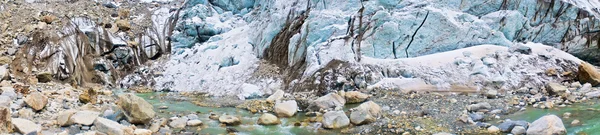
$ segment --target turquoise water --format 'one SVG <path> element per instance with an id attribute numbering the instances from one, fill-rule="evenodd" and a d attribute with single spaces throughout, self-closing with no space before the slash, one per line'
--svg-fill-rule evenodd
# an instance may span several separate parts
<path id="1" fill-rule="evenodd" d="M 299 134 L 308 134 L 331 135 L 339 134 L 340 130 L 314 129 L 314 123 L 303 122 L 308 118 L 302 113 L 298 113 L 293 117 L 280 119 L 282 124 L 278 125 L 266 126 L 256 124 L 257 121 L 261 114 L 253 114 L 250 112 L 243 109 L 228 107 L 221 108 L 205 107 L 201 107 L 187 101 L 175 101 L 161 100 L 158 98 L 150 98 L 153 97 L 159 97 L 161 93 L 141 93 L 143 94 L 136 94 L 144 99 L 154 106 L 155 111 L 162 117 L 169 118 L 176 114 L 187 115 L 196 112 L 203 124 L 198 131 L 198 127 L 188 127 L 187 131 L 191 131 L 203 134 L 227 134 L 226 127 L 221 127 L 219 122 L 208 118 L 211 112 L 220 115 L 227 114 L 241 117 L 242 124 L 235 126 L 226 126 L 229 127 L 234 128 L 239 131 L 237 134 L 271 134 L 276 135 Z M 157 109 L 161 106 L 168 106 L 168 109 Z M 302 126 L 293 126 L 296 122 L 300 122 Z"/>
<path id="2" fill-rule="evenodd" d="M 586 103 L 578 103 L 567 107 L 561 108 L 545 109 L 527 108 L 526 111 L 518 112 L 512 115 L 508 116 L 509 119 L 514 120 L 525 120 L 531 123 L 537 119 L 545 115 L 552 114 L 556 115 L 562 118 L 563 123 L 567 129 L 568 135 L 578 135 L 582 134 L 593 135 L 600 135 L 600 106 L 599 101 L 596 100 L 592 101 L 586 101 Z M 571 121 L 578 119 L 583 125 L 573 126 L 571 125 Z M 568 118 L 564 118 L 563 114 L 567 112 L 571 113 L 571 116 Z"/>

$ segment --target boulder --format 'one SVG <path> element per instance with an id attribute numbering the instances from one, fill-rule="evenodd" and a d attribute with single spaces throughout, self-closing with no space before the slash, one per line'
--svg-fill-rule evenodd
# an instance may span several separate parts
<path id="1" fill-rule="evenodd" d="M 349 119 L 343 111 L 331 111 L 324 114 L 323 117 L 322 123 L 324 128 L 332 129 L 341 128 L 348 126 L 350 124 L 350 120 Z"/>
<path id="2" fill-rule="evenodd" d="M 0 95 L 0 106 L 6 107 L 10 107 L 12 103 L 12 101 L 10 97 L 2 95 Z"/>
<path id="3" fill-rule="evenodd" d="M 33 117 L 34 113 L 30 108 L 22 108 L 24 109 L 20 109 L 18 112 L 18 114 L 20 118 L 31 119 Z"/>
<path id="4" fill-rule="evenodd" d="M 293 100 L 289 100 L 289 101 L 280 102 L 276 103 L 274 107 L 274 111 L 278 116 L 283 117 L 290 117 L 294 115 L 297 111 L 298 105 L 297 107 L 297 102 Z"/>
<path id="5" fill-rule="evenodd" d="M 566 92 L 568 88 L 567 87 L 562 85 L 558 83 L 549 83 L 546 85 L 546 89 L 550 94 L 554 95 L 558 95 L 562 93 L 565 93 Z"/>
<path id="6" fill-rule="evenodd" d="M 594 66 L 588 63 L 584 62 L 583 62 L 579 65 L 579 69 L 578 76 L 579 82 L 584 83 L 589 83 L 593 86 L 596 86 L 600 84 L 600 75 Z"/>
<path id="7" fill-rule="evenodd" d="M 152 135 L 152 131 L 147 129 L 135 129 L 134 131 L 134 135 Z"/>
<path id="8" fill-rule="evenodd" d="M 333 93 L 331 93 L 324 96 L 320 97 L 314 101 L 310 103 L 308 109 L 313 111 L 317 111 L 321 109 L 330 109 L 344 106 L 346 102 L 345 99 L 337 94 Z"/>
<path id="9" fill-rule="evenodd" d="M 231 115 L 224 115 L 220 117 L 219 118 L 219 122 L 223 123 L 227 125 L 237 125 L 241 124 L 241 122 L 239 118 Z"/>
<path id="10" fill-rule="evenodd" d="M 255 98 L 260 97 L 264 94 L 262 93 L 264 92 L 260 91 L 260 87 L 256 86 L 256 85 L 244 83 L 241 87 L 241 92 L 242 93 L 238 94 L 238 98 L 242 100 Z"/>
<path id="11" fill-rule="evenodd" d="M 486 102 L 481 102 L 476 104 L 472 104 L 468 106 L 467 105 L 467 110 L 470 111 L 477 111 L 483 109 L 490 109 L 492 108 L 490 104 Z"/>
<path id="12" fill-rule="evenodd" d="M 32 92 L 34 93 L 30 93 L 25 99 L 25 103 L 29 106 L 35 111 L 39 111 L 41 110 L 47 105 L 48 101 L 48 97 L 44 96 L 42 93 L 38 92 Z"/>
<path id="13" fill-rule="evenodd" d="M 500 129 L 498 127 L 494 126 L 491 126 L 487 128 L 487 132 L 490 133 L 496 134 L 500 132 Z"/>
<path id="14" fill-rule="evenodd" d="M 490 99 L 493 99 L 497 97 L 498 93 L 498 91 L 496 90 L 489 90 L 485 92 L 485 96 Z"/>
<path id="15" fill-rule="evenodd" d="M 60 126 L 68 126 L 74 123 L 71 122 L 73 121 L 70 121 L 71 116 L 77 112 L 76 110 L 65 110 L 67 111 L 60 112 L 56 120 L 57 120 L 57 124 Z"/>
<path id="16" fill-rule="evenodd" d="M 348 103 L 359 103 L 365 101 L 368 97 L 369 99 L 369 95 L 356 91 L 352 91 L 348 92 L 344 92 L 346 93 L 344 95 L 347 102 Z"/>
<path id="17" fill-rule="evenodd" d="M 181 117 L 183 118 L 179 118 L 174 120 L 169 123 L 169 126 L 176 129 L 181 129 L 185 128 L 186 124 L 187 126 L 187 121 L 190 120 L 186 117 Z"/>
<path id="18" fill-rule="evenodd" d="M 80 111 L 75 113 L 70 117 L 70 121 L 66 123 L 69 123 L 85 125 L 92 125 L 96 119 L 97 118 L 98 118 L 100 114 L 99 112 L 89 111 Z"/>
<path id="19" fill-rule="evenodd" d="M 2 96 L 7 96 L 12 100 L 13 100 L 17 99 L 17 95 L 14 88 L 10 87 L 4 87 L 0 88 L 1 90 L 2 88 Z"/>
<path id="20" fill-rule="evenodd" d="M 279 100 L 283 99 L 283 97 L 285 93 L 283 90 L 277 90 L 276 92 L 269 96 L 266 100 L 267 101 L 273 103 L 271 102 L 275 102 Z"/>
<path id="21" fill-rule="evenodd" d="M 22 134 L 29 134 L 35 132 L 35 133 L 39 133 L 41 130 L 41 126 L 29 120 L 20 118 L 13 118 L 11 122 L 12 122 L 12 125 L 16 130 L 17 131 Z"/>
<path id="22" fill-rule="evenodd" d="M 499 130 L 502 132 L 507 133 L 511 132 L 514 127 L 516 126 L 520 126 L 526 128 L 530 127 L 529 126 L 529 123 L 526 121 L 509 121 L 511 120 L 504 122 L 499 125 L 498 126 Z"/>
<path id="23" fill-rule="evenodd" d="M 167 119 L 165 118 L 160 118 L 162 119 L 154 120 L 154 121 L 150 126 L 149 130 L 151 130 L 153 132 L 158 132 L 160 128 L 161 127 L 167 124 Z"/>
<path id="24" fill-rule="evenodd" d="M 558 116 L 554 115 L 546 115 L 534 121 L 531 125 L 527 130 L 527 135 L 563 135 L 567 133 L 562 121 Z"/>
<path id="25" fill-rule="evenodd" d="M 118 95 L 119 99 L 117 103 L 119 107 L 123 110 L 126 117 L 129 122 L 133 124 L 145 124 L 149 123 L 152 118 L 156 115 L 153 109 L 153 106 L 147 102 L 142 98 L 130 93 L 128 94 L 124 94 Z"/>
<path id="26" fill-rule="evenodd" d="M 511 131 L 510 133 L 514 135 L 525 135 L 526 131 L 526 129 L 524 127 L 520 126 L 515 126 Z"/>
<path id="27" fill-rule="evenodd" d="M 124 126 L 115 121 L 110 120 L 105 118 L 99 117 L 94 121 L 94 125 L 95 125 L 97 131 L 110 135 L 123 135 L 127 134 L 127 127 Z"/>
<path id="28" fill-rule="evenodd" d="M 119 29 L 119 30 L 123 31 L 127 31 L 131 29 L 131 23 L 130 25 L 129 21 L 125 20 L 119 20 L 115 22 L 117 23 L 116 24 Z"/>
<path id="29" fill-rule="evenodd" d="M 372 101 L 368 101 L 368 102 L 363 103 L 357 107 L 353 109 L 353 110 L 350 115 L 350 120 L 352 124 L 360 125 L 361 124 L 365 124 L 373 122 L 375 122 L 377 117 L 379 117 L 380 111 L 381 111 L 381 107 L 377 104 Z"/>
<path id="30" fill-rule="evenodd" d="M 592 99 L 592 98 L 596 98 L 600 97 L 600 91 L 593 91 L 595 92 L 590 92 L 585 94 L 586 97 Z"/>
<path id="31" fill-rule="evenodd" d="M 202 125 L 202 121 L 197 119 L 195 119 L 187 121 L 187 126 L 198 126 Z"/>
<path id="32" fill-rule="evenodd" d="M 268 113 L 264 113 L 264 114 L 260 116 L 257 122 L 260 125 L 276 125 L 281 123 L 281 122 L 275 115 Z"/>
<path id="33" fill-rule="evenodd" d="M 11 109 L 5 106 L 0 106 L 0 133 L 8 133 L 12 132 L 13 127 L 11 113 Z"/>

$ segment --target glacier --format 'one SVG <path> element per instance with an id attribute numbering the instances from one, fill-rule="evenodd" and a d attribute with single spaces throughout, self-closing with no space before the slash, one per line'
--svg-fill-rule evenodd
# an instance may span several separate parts
<path id="1" fill-rule="evenodd" d="M 596 62 L 599 55 L 593 48 L 598 47 L 598 13 L 599 2 L 579 0 L 546 1 L 534 0 L 487 0 L 481 1 L 449 0 L 373 0 L 369 1 L 349 0 L 310 0 L 296 1 L 262 0 L 188 0 L 181 10 L 173 34 L 170 38 L 174 46 L 173 55 L 164 65 L 162 76 L 156 79 L 156 87 L 160 90 L 205 92 L 215 96 L 220 96 L 243 93 L 243 85 L 250 82 L 257 82 L 255 72 L 263 60 L 277 65 L 282 70 L 289 72 L 285 75 L 300 74 L 300 77 L 282 78 L 267 82 L 284 86 L 288 89 L 317 76 L 321 77 L 324 68 L 332 61 L 338 60 L 356 65 L 378 65 L 377 70 L 409 70 L 422 68 L 433 69 L 432 65 L 399 62 L 408 59 L 412 59 L 433 54 L 484 45 L 511 47 L 523 44 L 530 45 L 540 43 L 571 54 L 585 61 Z M 428 83 L 446 85 L 463 82 L 411 73 L 401 73 L 405 76 L 380 76 L 373 80 L 384 78 L 421 77 Z M 505 73 L 519 73 L 508 67 L 502 67 L 501 71 L 484 76 L 485 80 L 501 79 L 511 75 L 500 76 L 503 70 L 512 70 Z M 254 84 L 260 86 L 264 93 L 268 94 L 280 88 L 269 84 Z M 378 81 L 365 81 L 364 76 L 352 83 L 357 86 L 363 84 L 372 85 Z M 453 57 L 441 59 L 446 63 L 455 61 Z M 568 59 L 574 63 L 580 62 L 569 55 Z M 473 62 L 481 62 L 482 55 Z M 389 64 L 377 63 L 383 60 Z M 422 72 L 439 72 L 435 70 Z M 509 86 L 516 87 L 517 83 Z"/>

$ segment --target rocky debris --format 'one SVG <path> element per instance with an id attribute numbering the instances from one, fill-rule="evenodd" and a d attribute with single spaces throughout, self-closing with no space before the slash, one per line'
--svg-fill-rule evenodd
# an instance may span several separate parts
<path id="1" fill-rule="evenodd" d="M 452 135 L 454 134 L 443 132 L 438 133 L 432 134 L 435 135 Z"/>
<path id="2" fill-rule="evenodd" d="M 12 132 L 13 127 L 11 113 L 11 109 L 5 106 L 0 106 L 0 133 L 8 133 Z"/>
<path id="3" fill-rule="evenodd" d="M 275 92 L 266 99 L 266 101 L 271 102 L 276 102 L 282 99 L 283 99 L 285 92 L 282 90 L 278 90 Z"/>
<path id="4" fill-rule="evenodd" d="M 122 125 L 117 122 L 104 118 L 99 117 L 94 121 L 94 125 L 98 131 L 109 135 L 122 135 L 133 134 L 133 129 L 126 127 Z"/>
<path id="5" fill-rule="evenodd" d="M 290 117 L 294 115 L 297 111 L 298 108 L 297 103 L 295 100 L 288 100 L 290 101 L 285 101 L 276 103 L 274 107 L 274 112 L 278 115 L 276 116 L 285 117 Z"/>
<path id="6" fill-rule="evenodd" d="M 54 22 L 57 18 L 56 16 L 50 15 L 46 15 L 42 16 L 40 20 L 43 22 L 47 23 L 48 24 L 52 24 L 52 22 Z"/>
<path id="7" fill-rule="evenodd" d="M 209 115 L 209 119 L 216 120 L 218 120 L 220 116 L 216 114 L 212 113 Z"/>
<path id="8" fill-rule="evenodd" d="M 484 116 L 485 117 L 482 113 L 481 115 L 478 111 L 478 113 L 471 113 L 468 115 L 470 119 L 476 122 L 484 120 Z"/>
<path id="9" fill-rule="evenodd" d="M 364 101 L 368 98 L 369 98 L 369 95 L 356 91 L 352 91 L 348 92 L 344 92 L 346 93 L 344 95 L 347 102 L 348 103 L 360 103 Z"/>
<path id="10" fill-rule="evenodd" d="M 25 103 L 33 109 L 33 110 L 38 111 L 42 110 L 48 103 L 48 97 L 39 92 L 32 92 L 34 93 L 30 93 L 25 99 Z"/>
<path id="11" fill-rule="evenodd" d="M 202 121 L 197 119 L 194 119 L 187 121 L 187 126 L 193 126 L 191 127 L 198 126 L 202 125 Z"/>
<path id="12" fill-rule="evenodd" d="M 342 128 L 347 126 L 350 124 L 350 120 L 349 119 L 343 111 L 329 111 L 323 115 L 323 118 L 322 123 L 324 128 L 333 129 Z"/>
<path id="13" fill-rule="evenodd" d="M 511 120 L 503 122 L 499 125 L 498 126 L 498 127 L 501 132 L 508 133 L 512 131 L 515 126 L 520 126 L 525 128 L 526 130 L 529 126 L 529 123 L 525 121 L 509 121 Z"/>
<path id="14" fill-rule="evenodd" d="M 511 131 L 510 133 L 514 135 L 525 135 L 526 133 L 526 129 L 524 127 L 520 126 L 515 126 Z"/>
<path id="15" fill-rule="evenodd" d="M 118 96 L 119 98 L 117 104 L 122 110 L 123 108 L 124 113 L 127 118 L 128 121 L 133 124 L 145 124 L 149 123 L 151 119 L 155 116 L 155 113 L 153 109 L 153 106 L 143 99 L 133 94 L 129 93 L 130 94 L 122 94 Z"/>
<path id="16" fill-rule="evenodd" d="M 153 132 L 151 130 L 145 129 L 135 129 L 133 133 L 133 135 L 152 135 Z"/>
<path id="17" fill-rule="evenodd" d="M 476 111 L 486 109 L 490 109 L 492 108 L 490 104 L 486 102 L 479 102 L 481 103 L 472 104 L 468 106 L 467 105 L 467 110 L 470 111 Z"/>
<path id="18" fill-rule="evenodd" d="M 309 110 L 316 111 L 323 109 L 331 109 L 340 108 L 344 106 L 346 102 L 346 100 L 342 97 L 337 94 L 333 93 L 331 93 L 324 96 L 320 97 L 314 101 L 310 103 L 309 107 L 308 108 Z"/>
<path id="19" fill-rule="evenodd" d="M 527 130 L 527 135 L 551 135 L 549 134 L 556 135 L 562 135 L 566 134 L 566 129 L 562 122 L 562 121 L 558 116 L 554 115 L 546 115 L 534 121 L 531 125 Z"/>
<path id="20" fill-rule="evenodd" d="M 31 119 L 33 117 L 34 113 L 30 108 L 22 108 L 24 109 L 20 109 L 18 112 L 18 114 L 20 118 Z"/>
<path id="21" fill-rule="evenodd" d="M 227 125 L 237 125 L 241 124 L 241 122 L 239 118 L 231 115 L 224 115 L 220 117 L 219 118 L 219 122 L 223 123 Z"/>
<path id="22" fill-rule="evenodd" d="M 268 113 L 264 113 L 264 114 L 260 116 L 257 122 L 260 125 L 276 125 L 281 123 L 281 122 L 275 115 Z"/>
<path id="23" fill-rule="evenodd" d="M 568 88 L 558 83 L 549 83 L 546 85 L 546 89 L 550 94 L 555 95 L 559 95 L 566 92 L 568 89 Z"/>
<path id="24" fill-rule="evenodd" d="M 70 122 L 71 122 L 75 124 L 88 125 L 92 125 L 96 119 L 97 118 L 98 118 L 100 114 L 99 112 L 89 111 L 81 111 L 74 113 L 70 118 Z"/>
<path id="25" fill-rule="evenodd" d="M 27 134 L 34 133 L 36 134 L 40 132 L 41 130 L 41 126 L 29 120 L 20 118 L 13 118 L 12 120 L 12 124 L 13 126 L 16 130 L 17 131 L 22 134 Z"/>
<path id="26" fill-rule="evenodd" d="M 588 63 L 584 62 L 582 62 L 579 66 L 578 78 L 581 83 L 589 83 L 593 86 L 596 86 L 600 84 L 600 74 L 594 66 Z"/>
<path id="27" fill-rule="evenodd" d="M 190 120 L 186 117 L 180 117 L 182 118 L 178 118 L 174 120 L 169 123 L 169 126 L 176 129 L 181 129 L 185 128 L 186 124 L 187 126 L 187 121 Z"/>
<path id="28" fill-rule="evenodd" d="M 353 124 L 357 125 L 371 123 L 371 122 L 375 122 L 381 110 L 380 106 L 373 102 L 374 101 L 369 101 L 364 103 L 363 103 L 357 107 L 353 109 L 353 110 L 350 115 L 350 120 L 352 123 Z"/>
<path id="29" fill-rule="evenodd" d="M 71 116 L 77 112 L 76 110 L 67 110 L 59 113 L 57 118 L 56 120 L 58 125 L 61 126 L 68 126 L 74 123 L 71 122 L 73 121 L 70 121 Z"/>

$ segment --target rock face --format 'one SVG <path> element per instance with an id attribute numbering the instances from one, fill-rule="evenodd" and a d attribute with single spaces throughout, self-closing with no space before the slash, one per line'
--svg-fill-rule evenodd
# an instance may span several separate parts
<path id="1" fill-rule="evenodd" d="M 281 123 L 281 122 L 275 115 L 268 113 L 264 113 L 264 114 L 260 116 L 257 122 L 258 124 L 263 125 L 276 125 Z"/>
<path id="2" fill-rule="evenodd" d="M 377 116 L 378 117 L 381 110 L 380 106 L 373 102 L 374 101 L 370 101 L 362 104 L 355 108 L 354 107 L 354 111 L 352 111 L 350 115 L 350 119 L 352 123 L 357 125 L 370 123 L 376 121 Z"/>
<path id="3" fill-rule="evenodd" d="M 310 110 L 317 111 L 321 109 L 330 109 L 338 107 L 342 107 L 345 105 L 346 101 L 345 99 L 337 94 L 333 93 L 331 93 L 324 96 L 320 97 L 311 103 L 308 108 Z"/>
<path id="4" fill-rule="evenodd" d="M 563 93 L 565 93 L 566 92 L 568 88 L 567 87 L 557 83 L 548 83 L 546 87 L 546 89 L 550 94 L 557 95 Z"/>
<path id="5" fill-rule="evenodd" d="M 351 92 L 346 92 L 344 95 L 347 102 L 348 103 L 359 103 L 365 101 L 368 97 L 369 99 L 369 95 L 356 91 L 349 91 Z"/>
<path id="6" fill-rule="evenodd" d="M 141 98 L 132 94 L 121 94 L 123 95 L 119 95 L 119 100 L 117 103 L 120 108 L 123 109 L 125 115 L 130 123 L 135 124 L 145 124 L 149 122 L 155 115 L 155 113 L 153 109 L 153 106 Z"/>
<path id="7" fill-rule="evenodd" d="M 5 106 L 0 106 L 0 133 L 8 133 L 12 132 L 13 127 L 11 115 L 11 109 Z"/>
<path id="8" fill-rule="evenodd" d="M 527 130 L 527 135 L 562 135 L 566 134 L 566 129 L 562 121 L 558 116 L 554 115 L 546 115 L 534 121 L 531 125 Z"/>
<path id="9" fill-rule="evenodd" d="M 183 118 L 179 118 L 175 120 L 173 120 L 173 121 L 169 123 L 169 126 L 176 129 L 181 129 L 185 128 L 186 124 L 187 126 L 187 121 L 190 120 L 186 117 L 181 117 Z"/>
<path id="10" fill-rule="evenodd" d="M 48 102 L 48 97 L 44 96 L 42 93 L 38 92 L 32 92 L 34 93 L 30 93 L 25 99 L 25 103 L 33 109 L 33 110 L 38 111 L 42 110 L 45 107 Z"/>
<path id="11" fill-rule="evenodd" d="M 325 128 L 334 129 L 338 128 L 342 128 L 347 126 L 350 124 L 350 120 L 349 119 L 343 111 L 332 111 L 325 113 L 323 116 L 323 121 L 322 121 L 324 129 Z"/>
<path id="12" fill-rule="evenodd" d="M 17 118 L 13 118 L 12 120 L 12 124 L 17 131 L 22 134 L 28 134 L 34 132 L 39 133 L 41 130 L 41 126 L 31 121 L 25 119 Z"/>
<path id="13" fill-rule="evenodd" d="M 102 118 L 97 118 L 94 122 L 94 124 L 99 132 L 105 133 L 109 135 L 123 135 L 127 132 L 123 130 L 125 129 L 123 128 L 127 128 L 117 122 L 108 119 Z"/>
<path id="14" fill-rule="evenodd" d="M 280 102 L 279 102 L 275 104 L 274 109 L 274 111 L 278 116 L 283 117 L 290 117 L 294 115 L 297 111 L 298 105 L 297 107 L 297 102 L 293 100 L 288 101 Z"/>
<path id="15" fill-rule="evenodd" d="M 596 86 L 600 84 L 600 75 L 594 66 L 588 63 L 584 62 L 582 62 L 579 66 L 578 78 L 581 83 L 589 83 L 593 86 Z"/>
<path id="16" fill-rule="evenodd" d="M 240 119 L 234 116 L 230 115 L 224 115 L 220 117 L 219 118 L 219 122 L 223 123 L 227 125 L 237 125 L 241 124 L 241 123 Z"/>
<path id="17" fill-rule="evenodd" d="M 74 123 L 75 124 L 88 125 L 92 125 L 96 119 L 97 118 L 98 118 L 100 114 L 99 112 L 87 111 L 81 111 L 77 112 L 70 117 L 70 122 Z"/>

